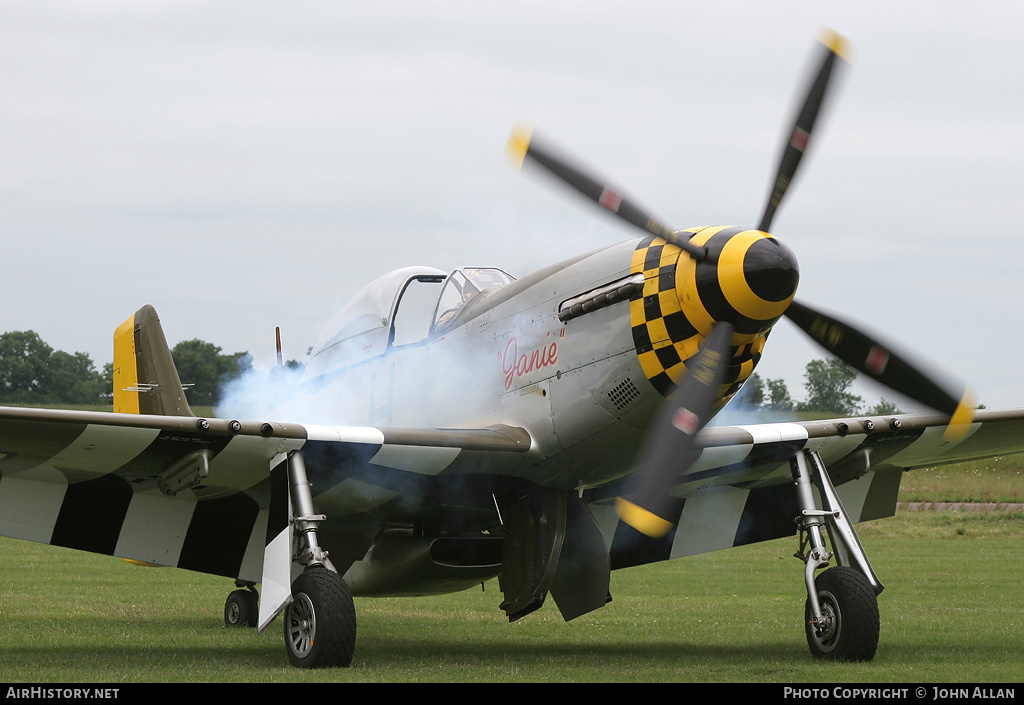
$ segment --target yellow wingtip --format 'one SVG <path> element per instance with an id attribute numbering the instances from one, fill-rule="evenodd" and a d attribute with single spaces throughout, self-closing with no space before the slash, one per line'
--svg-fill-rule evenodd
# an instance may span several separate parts
<path id="1" fill-rule="evenodd" d="M 849 40 L 828 27 L 822 30 L 819 40 L 831 51 L 848 63 L 852 61 L 852 50 Z"/>
<path id="2" fill-rule="evenodd" d="M 673 527 L 672 523 L 621 497 L 616 499 L 616 506 L 620 519 L 638 531 L 652 538 L 659 538 L 666 535 Z"/>
<path id="3" fill-rule="evenodd" d="M 943 434 L 943 439 L 949 441 L 954 441 L 962 439 L 966 434 L 973 422 L 974 416 L 977 406 L 975 396 L 971 390 L 966 390 L 951 418 Z"/>
<path id="4" fill-rule="evenodd" d="M 518 169 L 522 166 L 532 138 L 532 128 L 526 125 L 518 125 L 513 129 L 506 146 L 506 153 L 508 157 Z"/>

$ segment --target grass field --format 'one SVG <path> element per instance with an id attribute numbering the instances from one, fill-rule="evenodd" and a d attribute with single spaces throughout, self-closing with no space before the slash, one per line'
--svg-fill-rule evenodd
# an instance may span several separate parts
<path id="1" fill-rule="evenodd" d="M 912 471 L 904 474 L 900 490 L 900 500 L 910 502 L 997 502 L 1024 503 L 1024 455 L 1013 455 Z"/>
<path id="2" fill-rule="evenodd" d="M 116 559 L 5 539 L 0 541 L 0 680 L 11 682 L 384 682 L 407 681 L 512 682 L 962 682 L 1018 682 L 1024 674 L 1024 563 L 1021 559 L 1024 514 L 1000 512 L 913 513 L 861 526 L 861 535 L 886 590 L 879 597 L 883 628 L 877 658 L 867 664 L 830 664 L 813 661 L 804 642 L 802 564 L 793 557 L 795 538 L 616 572 L 612 577 L 613 602 L 594 613 L 564 624 L 552 603 L 516 623 L 508 624 L 497 607 L 501 596 L 495 584 L 453 595 L 402 599 L 358 599 L 359 635 L 353 667 L 309 673 L 287 666 L 279 622 L 264 633 L 222 627 L 223 600 L 232 587 L 228 580 L 178 570 L 138 568 Z"/>

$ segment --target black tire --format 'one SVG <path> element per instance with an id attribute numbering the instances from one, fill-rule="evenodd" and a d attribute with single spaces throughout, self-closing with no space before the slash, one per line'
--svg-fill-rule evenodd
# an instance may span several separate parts
<path id="1" fill-rule="evenodd" d="M 254 628 L 258 626 L 258 596 L 249 590 L 241 589 L 231 592 L 226 601 L 224 611 L 224 622 L 227 627 L 249 627 Z"/>
<path id="2" fill-rule="evenodd" d="M 347 585 L 338 574 L 322 566 L 315 566 L 298 577 L 292 584 L 293 600 L 285 610 L 284 627 L 285 643 L 289 661 L 295 666 L 306 668 L 335 667 L 346 667 L 350 665 L 354 653 L 356 633 L 356 620 L 354 603 Z"/>
<path id="3" fill-rule="evenodd" d="M 813 656 L 823 659 L 849 661 L 867 661 L 872 659 L 876 653 L 880 628 L 879 613 L 875 591 L 862 572 L 849 567 L 839 566 L 827 570 L 816 578 L 815 585 L 824 619 L 824 625 L 812 625 L 813 614 L 809 598 L 805 608 L 805 626 L 808 645 Z"/>

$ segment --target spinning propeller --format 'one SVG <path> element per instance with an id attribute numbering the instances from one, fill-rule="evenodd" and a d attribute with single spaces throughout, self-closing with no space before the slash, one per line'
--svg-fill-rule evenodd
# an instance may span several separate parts
<path id="1" fill-rule="evenodd" d="M 690 244 L 688 235 L 668 228 L 634 201 L 627 198 L 611 186 L 597 181 L 570 165 L 547 148 L 539 144 L 528 128 L 520 127 L 513 131 L 508 144 L 509 155 L 519 166 L 528 158 L 539 165 L 587 198 L 619 218 L 651 234 L 662 238 L 684 250 L 698 261 L 704 261 L 708 255 L 706 248 Z"/>
<path id="2" fill-rule="evenodd" d="M 665 535 L 673 528 L 670 489 L 695 461 L 702 450 L 695 437 L 711 418 L 727 364 L 734 353 L 732 342 L 734 327 L 729 321 L 717 321 L 693 359 L 687 361 L 686 373 L 651 425 L 639 456 L 639 471 L 631 477 L 623 496 L 616 502 L 621 519 L 643 533 L 655 537 Z M 974 403 L 968 390 L 956 394 L 921 371 L 906 355 L 849 323 L 792 300 L 783 313 L 819 345 L 855 369 L 899 393 L 950 416 L 945 435 L 949 439 L 963 435 L 973 419 Z M 630 224 L 674 244 L 697 262 L 715 266 L 707 248 L 690 242 L 691 234 L 668 228 L 638 204 L 610 186 L 594 179 L 536 140 L 528 129 L 516 128 L 509 142 L 509 154 L 520 164 L 529 159 L 596 204 Z M 809 142 L 818 115 L 823 104 L 837 60 L 845 58 L 845 40 L 831 31 L 822 40 L 826 52 L 785 144 L 771 193 L 757 229 L 766 232 L 792 181 Z M 792 276 L 792 272 L 778 272 L 777 277 Z"/>

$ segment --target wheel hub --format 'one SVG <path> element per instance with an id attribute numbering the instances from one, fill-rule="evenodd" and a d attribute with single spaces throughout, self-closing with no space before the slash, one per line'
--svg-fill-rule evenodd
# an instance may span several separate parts
<path id="1" fill-rule="evenodd" d="M 288 634 L 289 644 L 293 652 L 300 657 L 307 655 L 314 645 L 316 636 L 316 623 L 315 614 L 312 603 L 307 595 L 300 593 L 289 606 L 287 614 L 288 620 Z"/>
<path id="2" fill-rule="evenodd" d="M 830 651 L 836 646 L 840 628 L 840 615 L 836 599 L 830 592 L 819 592 L 820 605 L 822 618 L 814 625 L 814 637 L 822 651 Z"/>

